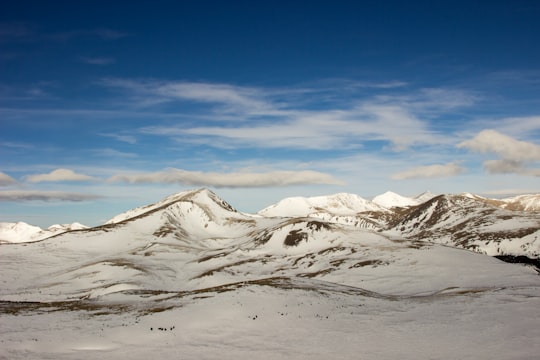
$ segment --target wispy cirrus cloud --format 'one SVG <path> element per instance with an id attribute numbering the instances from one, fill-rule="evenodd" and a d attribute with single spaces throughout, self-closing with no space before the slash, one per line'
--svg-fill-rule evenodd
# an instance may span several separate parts
<path id="1" fill-rule="evenodd" d="M 425 178 L 431 178 L 448 177 L 457 175 L 465 172 L 465 168 L 460 166 L 455 163 L 450 163 L 446 164 L 436 164 L 432 165 L 415 167 L 402 172 L 396 173 L 392 175 L 392 178 L 398 180 L 410 179 Z"/>
<path id="2" fill-rule="evenodd" d="M 128 36 L 131 34 L 115 29 L 108 28 L 80 29 L 76 29 L 58 32 L 47 32 L 39 31 L 39 27 L 32 23 L 23 21 L 13 21 L 9 22 L 0 22 L 0 42 L 13 42 L 45 40 L 52 41 L 66 41 L 83 36 L 92 36 L 97 37 L 103 40 L 117 40 Z"/>
<path id="3" fill-rule="evenodd" d="M 364 142 L 383 141 L 392 144 L 390 148 L 397 150 L 402 150 L 413 145 L 423 145 L 449 142 L 418 118 L 402 107 L 387 105 L 366 104 L 353 109 L 310 111 L 306 110 L 296 111 L 290 111 L 276 121 L 261 121 L 254 123 L 240 124 L 236 126 L 211 125 L 190 127 L 181 126 L 154 126 L 141 128 L 139 131 L 144 134 L 178 137 L 185 141 L 201 142 L 211 146 L 227 148 L 246 147 L 313 149 L 325 150 L 339 148 L 360 148 Z"/>
<path id="4" fill-rule="evenodd" d="M 129 152 L 125 152 L 110 148 L 104 148 L 102 149 L 98 149 L 92 150 L 92 153 L 97 156 L 105 158 L 121 158 L 125 159 L 130 158 L 137 158 L 138 156 L 137 154 Z"/>
<path id="5" fill-rule="evenodd" d="M 274 110 L 274 104 L 264 101 L 264 93 L 259 89 L 252 87 L 244 87 L 217 83 L 160 81 L 156 80 L 134 80 L 126 79 L 111 78 L 104 79 L 99 83 L 106 87 L 114 89 L 120 89 L 126 91 L 129 95 L 134 97 L 139 104 L 146 105 L 153 105 L 167 102 L 180 101 L 190 101 L 204 103 L 210 103 L 221 105 L 220 111 L 235 112 L 247 112 L 266 111 Z"/>
<path id="6" fill-rule="evenodd" d="M 34 33 L 33 27 L 27 22 L 22 22 L 0 22 L 0 43 L 5 42 L 18 41 L 26 39 Z"/>
<path id="7" fill-rule="evenodd" d="M 18 183 L 15 179 L 8 175 L 2 172 L 0 172 L 0 186 L 9 186 L 14 185 Z"/>
<path id="8" fill-rule="evenodd" d="M 67 31 L 50 33 L 46 33 L 42 34 L 42 38 L 47 39 L 53 41 L 67 41 L 85 36 L 91 36 L 100 38 L 100 39 L 109 41 L 123 38 L 129 36 L 129 34 L 125 32 L 114 29 L 106 28 L 96 28 L 94 29 L 76 29 Z"/>
<path id="9" fill-rule="evenodd" d="M 102 196 L 84 193 L 77 193 L 57 191 L 24 190 L 14 190 L 10 191 L 0 191 L 0 201 L 9 202 L 32 201 L 60 201 L 77 202 L 95 200 L 102 198 Z"/>
<path id="10" fill-rule="evenodd" d="M 453 109 L 470 106 L 477 98 L 469 92 L 456 89 L 430 88 L 408 91 L 400 90 L 410 85 L 399 81 L 376 82 L 348 81 L 328 81 L 324 83 L 280 88 L 235 85 L 223 83 L 178 81 L 146 79 L 105 78 L 96 83 L 109 91 L 111 101 L 116 101 L 121 105 L 116 116 L 120 116 L 124 108 L 127 116 L 147 117 L 152 116 L 160 120 L 154 125 L 141 127 L 123 135 L 126 140 L 116 137 L 119 141 L 131 142 L 136 135 L 162 136 L 187 144 L 193 144 L 225 149 L 244 148 L 278 148 L 330 150 L 364 148 L 367 143 L 381 142 L 380 146 L 382 150 L 404 151 L 413 146 L 452 145 L 455 141 L 446 129 L 440 130 L 431 120 Z M 133 108 L 140 110 L 133 115 Z"/>
<path id="11" fill-rule="evenodd" d="M 163 171 L 132 174 L 120 174 L 110 177 L 108 182 L 122 182 L 139 184 L 150 183 L 181 184 L 193 186 L 204 186 L 238 188 L 271 187 L 282 186 L 316 184 L 322 184 L 343 185 L 342 181 L 328 174 L 315 171 L 306 170 L 302 171 L 272 171 L 263 173 L 243 172 L 226 173 L 210 172 L 189 171 L 171 168 Z"/>
<path id="12" fill-rule="evenodd" d="M 25 177 L 26 181 L 31 183 L 50 182 L 77 181 L 95 181 L 99 179 L 88 175 L 76 173 L 73 170 L 60 168 L 52 171 L 50 173 L 30 175 Z"/>
<path id="13" fill-rule="evenodd" d="M 511 135 L 513 137 L 525 137 L 536 134 L 540 134 L 540 115 L 535 115 L 531 116 L 509 117 L 495 120 L 491 119 L 487 120 L 480 123 L 483 128 L 492 127 L 495 122 L 497 126 L 493 130 L 503 134 Z"/>
<path id="14" fill-rule="evenodd" d="M 127 134 L 111 133 L 101 133 L 98 135 L 102 136 L 112 138 L 121 142 L 130 143 L 128 144 L 133 144 L 137 143 L 137 139 L 136 136 Z"/>
<path id="15" fill-rule="evenodd" d="M 100 65 L 100 66 L 113 64 L 117 61 L 113 58 L 109 57 L 81 57 L 80 60 L 84 63 L 92 65 Z"/>

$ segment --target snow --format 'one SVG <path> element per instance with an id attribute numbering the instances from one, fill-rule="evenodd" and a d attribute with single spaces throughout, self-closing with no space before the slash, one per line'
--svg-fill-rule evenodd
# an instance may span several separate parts
<path id="1" fill-rule="evenodd" d="M 506 207 L 518 207 L 526 211 L 540 211 L 540 194 L 528 194 L 526 195 L 521 195 L 513 197 L 507 198 L 500 200 L 505 203 Z"/>
<path id="2" fill-rule="evenodd" d="M 315 212 L 323 211 L 332 214 L 344 216 L 350 215 L 354 215 L 359 212 L 372 211 L 383 211 L 385 209 L 376 204 L 357 195 L 346 193 L 339 193 L 335 195 L 311 197 L 293 197 L 287 198 L 258 212 L 259 215 L 268 216 L 277 216 L 290 217 L 307 216 Z"/>
<path id="3" fill-rule="evenodd" d="M 372 201 L 377 204 L 384 207 L 388 208 L 395 207 L 403 207 L 415 205 L 419 203 L 414 199 L 405 197 L 390 191 L 388 191 L 383 194 L 376 196 Z"/>
<path id="4" fill-rule="evenodd" d="M 540 351 L 540 316 L 540 277 L 533 268 L 502 262 L 492 257 L 435 243 L 443 240 L 444 230 L 463 221 L 486 218 L 484 222 L 467 224 L 479 234 L 538 228 L 538 216 L 506 211 L 465 197 L 441 197 L 424 206 L 424 212 L 397 227 L 382 231 L 334 219 L 353 219 L 362 206 L 379 206 L 347 194 L 313 198 L 293 198 L 268 209 L 269 216 L 240 214 L 207 189 L 174 194 L 155 204 L 129 211 L 101 227 L 66 232 L 39 242 L 0 244 L 0 358 L 19 359 L 35 358 L 46 359 L 142 359 L 160 357 L 189 359 L 238 358 L 276 359 L 281 358 L 308 359 L 418 359 L 431 358 L 488 359 L 535 358 Z M 497 242 L 474 239 L 489 253 L 538 251 L 540 229 L 518 238 L 509 237 Z M 441 216 L 432 233 L 434 238 L 419 237 L 416 231 L 432 217 Z M 299 217 L 279 216 L 275 207 L 304 214 Z M 316 217 L 327 209 L 327 218 Z M 386 216 L 393 215 L 385 209 L 380 212 Z"/>
<path id="5" fill-rule="evenodd" d="M 67 224 L 55 224 L 48 227 L 48 230 L 55 233 L 68 231 L 77 230 L 87 229 L 89 227 L 77 222 L 73 222 L 75 223 Z"/>
<path id="6" fill-rule="evenodd" d="M 68 231 L 85 229 L 89 227 L 77 222 L 70 224 L 59 224 L 51 225 L 49 228 L 45 229 L 22 222 L 13 223 L 3 222 L 0 225 L 0 242 L 18 243 L 39 241 Z"/>
<path id="7" fill-rule="evenodd" d="M 417 204 L 420 204 L 432 199 L 433 198 L 437 196 L 437 195 L 429 191 L 427 191 L 420 194 L 415 197 L 414 198 Z"/>
<path id="8" fill-rule="evenodd" d="M 275 359 L 289 358 L 294 359 L 428 359 L 518 359 L 535 358 L 540 350 L 540 330 L 537 312 L 540 301 L 537 289 L 531 288 L 484 289 L 475 293 L 461 293 L 449 291 L 439 296 L 430 296 L 398 300 L 332 291 L 319 292 L 306 289 L 284 289 L 254 285 L 239 288 L 235 291 L 206 294 L 204 298 L 192 294 L 178 299 L 174 307 L 164 311 L 158 308 L 147 312 L 128 311 L 99 315 L 86 310 L 39 312 L 22 316 L 2 314 L 0 325 L 0 335 L 2 339 L 0 354 L 12 359 L 38 358 L 43 359 L 122 359 L 171 358 L 194 359 L 233 359 L 242 358 Z"/>
<path id="9" fill-rule="evenodd" d="M 171 195 L 153 204 L 148 205 L 135 208 L 122 213 L 115 216 L 106 222 L 105 224 L 113 224 L 121 222 L 138 216 L 147 212 L 153 211 L 169 203 L 172 203 L 181 199 L 187 195 L 191 194 L 195 191 L 186 191 Z"/>
<path id="10" fill-rule="evenodd" d="M 421 193 L 413 198 L 403 196 L 391 191 L 388 191 L 384 193 L 377 196 L 372 199 L 372 202 L 386 208 L 401 207 L 406 207 L 418 205 L 423 203 L 437 196 L 429 191 Z"/>
<path id="11" fill-rule="evenodd" d="M 0 225 L 0 241 L 13 242 L 18 242 L 25 241 L 25 239 L 38 239 L 42 234 L 43 230 L 37 226 L 33 226 L 23 222 L 12 223 L 2 222 Z"/>

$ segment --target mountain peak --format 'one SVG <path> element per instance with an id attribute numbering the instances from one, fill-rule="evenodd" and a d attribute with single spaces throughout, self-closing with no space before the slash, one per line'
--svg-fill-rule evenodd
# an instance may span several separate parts
<path id="1" fill-rule="evenodd" d="M 310 214 L 323 211 L 331 214 L 342 215 L 354 215 L 357 213 L 367 211 L 383 211 L 384 209 L 378 205 L 355 194 L 347 193 L 335 193 L 337 194 L 309 197 L 292 197 L 286 198 L 277 203 L 259 211 L 259 214 L 265 216 L 282 216 L 286 217 L 295 216 L 307 216 Z"/>
<path id="2" fill-rule="evenodd" d="M 121 222 L 148 214 L 171 205 L 175 203 L 184 201 L 196 203 L 206 207 L 217 206 L 227 211 L 237 212 L 230 204 L 229 204 L 212 191 L 206 188 L 198 188 L 200 189 L 188 190 L 170 195 L 155 203 L 135 208 L 115 216 L 105 223 L 107 225 Z"/>
<path id="3" fill-rule="evenodd" d="M 373 198 L 372 202 L 386 208 L 399 207 L 404 207 L 408 206 L 417 205 L 419 202 L 414 199 L 400 195 L 391 191 L 388 191 L 384 193 Z"/>

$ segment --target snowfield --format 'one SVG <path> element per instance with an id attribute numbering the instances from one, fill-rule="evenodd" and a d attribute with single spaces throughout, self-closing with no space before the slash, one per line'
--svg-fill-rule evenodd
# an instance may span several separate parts
<path id="1" fill-rule="evenodd" d="M 175 194 L 157 203 L 122 213 L 100 227 L 72 229 L 36 242 L 5 242 L 0 245 L 0 357 L 8 359 L 145 359 L 149 357 L 204 359 L 250 357 L 261 359 L 425 359 L 530 359 L 540 354 L 540 276 L 535 268 L 501 261 L 483 253 L 538 254 L 539 213 L 506 209 L 469 196 L 429 196 L 421 203 L 404 207 L 402 198 L 395 210 L 345 194 L 324 198 L 292 198 L 254 215 L 239 212 L 212 192 L 204 189 Z"/>

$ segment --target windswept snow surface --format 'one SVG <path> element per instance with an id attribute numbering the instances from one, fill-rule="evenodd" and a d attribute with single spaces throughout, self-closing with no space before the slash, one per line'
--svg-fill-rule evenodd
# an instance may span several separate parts
<path id="1" fill-rule="evenodd" d="M 417 227 L 428 226 L 429 219 L 448 207 L 455 213 L 455 205 L 471 204 L 461 198 L 434 198 L 423 207 L 408 210 L 398 225 L 408 237 L 401 236 L 396 230 L 376 231 L 366 228 L 318 218 L 250 215 L 238 212 L 207 189 L 176 194 L 156 204 L 129 212 L 100 227 L 69 232 L 38 242 L 20 244 L 0 244 L 0 358 L 13 359 L 142 359 L 151 358 L 214 359 L 252 358 L 263 359 L 426 359 L 522 359 L 535 358 L 540 351 L 540 277 L 533 268 L 503 262 L 488 256 L 431 242 L 415 235 L 414 219 L 422 219 Z"/>

